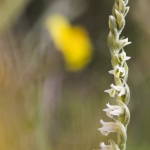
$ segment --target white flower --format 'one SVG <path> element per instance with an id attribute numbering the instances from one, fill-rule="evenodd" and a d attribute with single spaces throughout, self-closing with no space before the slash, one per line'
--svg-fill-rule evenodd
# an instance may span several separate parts
<path id="1" fill-rule="evenodd" d="M 103 91 L 107 93 L 111 96 L 109 97 L 114 97 L 115 95 L 115 91 L 112 87 L 111 89 L 110 89 Z"/>
<path id="2" fill-rule="evenodd" d="M 125 61 L 129 60 L 131 57 L 127 56 L 126 55 L 126 54 L 122 48 L 122 52 L 118 54 L 118 58 L 119 58 L 121 64 L 123 65 Z"/>
<path id="3" fill-rule="evenodd" d="M 120 150 L 117 145 L 113 140 L 108 141 L 110 142 L 110 145 L 105 145 L 104 141 L 103 143 L 102 141 L 100 144 L 101 149 L 99 150 Z"/>
<path id="4" fill-rule="evenodd" d="M 98 129 L 104 136 L 106 136 L 111 132 L 117 132 L 118 126 L 116 122 L 104 122 L 101 118 L 100 122 L 103 126 L 102 127 Z"/>
<path id="5" fill-rule="evenodd" d="M 127 45 L 131 44 L 131 42 L 128 42 L 128 38 L 124 38 L 126 39 L 121 39 L 118 41 L 120 48 L 122 48 Z"/>
<path id="6" fill-rule="evenodd" d="M 111 74 L 112 74 L 117 78 L 124 77 L 125 75 L 125 69 L 123 67 L 119 67 L 118 65 L 113 68 L 115 69 L 108 72 Z"/>
<path id="7" fill-rule="evenodd" d="M 126 88 L 122 86 L 116 86 L 112 84 L 111 83 L 111 87 L 120 93 L 118 94 L 119 98 L 120 96 L 125 95 L 126 91 Z"/>
<path id="8" fill-rule="evenodd" d="M 118 96 L 120 96 L 125 95 L 126 91 L 126 88 L 122 86 L 116 86 L 112 84 L 110 85 L 111 87 L 111 89 L 110 89 L 103 91 L 107 93 L 111 96 L 109 97 L 114 97 L 116 93 L 116 91 L 119 92 Z"/>
<path id="9" fill-rule="evenodd" d="M 112 150 L 112 146 L 110 145 L 105 145 L 105 143 L 103 142 L 100 143 L 101 150 Z"/>
<path id="10" fill-rule="evenodd" d="M 110 105 L 109 103 L 105 105 L 109 108 L 103 109 L 103 111 L 105 111 L 107 116 L 111 118 L 114 117 L 111 115 L 119 116 L 123 114 L 124 114 L 124 112 L 125 108 L 123 106 L 115 105 Z"/>

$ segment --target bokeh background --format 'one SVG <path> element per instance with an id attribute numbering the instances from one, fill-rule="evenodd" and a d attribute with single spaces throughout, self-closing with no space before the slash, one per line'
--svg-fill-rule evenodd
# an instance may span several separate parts
<path id="1" fill-rule="evenodd" d="M 0 0 L 0 94 L 0 149 L 5 150 L 85 150 L 99 149 L 99 143 L 103 141 L 107 143 L 110 138 L 116 139 L 116 134 L 111 133 L 108 137 L 102 136 L 97 129 L 101 126 L 99 120 L 109 121 L 102 109 L 106 107 L 106 103 L 115 104 L 115 100 L 111 98 L 103 91 L 109 88 L 111 83 L 113 83 L 113 76 L 107 73 L 111 70 L 110 53 L 106 41 L 109 30 L 108 27 L 108 16 L 111 15 L 111 10 L 114 0 L 20 0 Z M 131 120 L 127 130 L 128 136 L 127 149 L 138 150 L 145 150 L 150 148 L 149 142 L 150 140 L 150 82 L 150 20 L 150 0 L 137 0 L 128 2 L 131 8 L 126 18 L 127 23 L 122 35 L 128 37 L 132 44 L 124 48 L 128 56 L 133 57 L 128 62 L 130 72 L 128 82 L 131 92 L 131 99 L 129 105 L 131 113 Z M 72 25 L 82 25 L 88 32 L 94 48 L 93 58 L 89 65 L 81 71 L 77 72 L 70 72 L 66 70 L 62 54 L 56 50 L 51 37 L 45 26 L 46 19 L 54 12 L 63 14 L 71 21 Z"/>

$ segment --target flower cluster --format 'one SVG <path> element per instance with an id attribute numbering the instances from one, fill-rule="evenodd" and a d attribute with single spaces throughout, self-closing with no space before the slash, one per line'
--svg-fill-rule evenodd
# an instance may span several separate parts
<path id="1" fill-rule="evenodd" d="M 105 136 L 112 132 L 117 132 L 117 144 L 112 140 L 110 140 L 110 145 L 105 145 L 104 143 L 100 143 L 101 150 L 125 150 L 126 148 L 126 144 L 127 136 L 126 132 L 128 123 L 129 123 L 130 117 L 130 113 L 128 108 L 127 105 L 130 99 L 130 91 L 128 86 L 126 82 L 127 82 L 128 74 L 128 66 L 126 62 L 126 61 L 130 59 L 130 57 L 125 55 L 127 54 L 126 53 L 123 48 L 127 45 L 132 43 L 128 41 L 128 38 L 120 38 L 120 35 L 125 25 L 125 17 L 129 11 L 129 7 L 125 6 L 128 4 L 128 0 L 115 0 L 115 3 L 112 10 L 113 14 L 109 18 L 109 26 L 110 32 L 108 36 L 108 45 L 110 49 L 111 55 L 112 61 L 111 59 L 113 69 L 108 72 L 114 76 L 115 84 L 111 84 L 110 86 L 111 88 L 104 91 L 107 93 L 112 97 L 117 99 L 117 105 L 114 105 L 106 104 L 107 108 L 106 108 L 102 110 L 106 112 L 106 114 L 109 118 L 113 119 L 113 122 L 105 122 L 102 120 L 100 120 L 102 127 L 98 129 L 101 133 Z"/>

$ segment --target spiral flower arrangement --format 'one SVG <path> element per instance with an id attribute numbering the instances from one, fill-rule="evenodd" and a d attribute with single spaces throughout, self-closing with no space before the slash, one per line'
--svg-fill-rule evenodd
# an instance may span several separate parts
<path id="1" fill-rule="evenodd" d="M 127 105 L 130 99 L 130 91 L 128 85 L 127 86 L 128 70 L 129 70 L 126 61 L 130 59 L 130 57 L 126 56 L 126 54 L 123 48 L 127 45 L 131 43 L 132 42 L 128 42 L 128 38 L 120 37 L 120 35 L 125 25 L 125 18 L 129 10 L 128 4 L 128 0 L 115 0 L 114 7 L 113 5 L 112 14 L 114 15 L 109 16 L 109 27 L 110 31 L 109 33 L 107 42 L 110 49 L 111 55 L 111 59 L 113 70 L 109 71 L 109 73 L 114 75 L 115 86 L 114 84 L 109 85 L 111 88 L 104 91 L 110 95 L 110 97 L 115 97 L 117 100 L 117 105 L 114 105 L 106 104 L 107 108 L 103 110 L 109 118 L 113 119 L 113 122 L 105 122 L 102 120 L 100 120 L 102 127 L 98 129 L 105 136 L 106 136 L 111 132 L 117 132 L 117 145 L 113 140 L 109 140 L 110 145 L 105 145 L 104 143 L 100 143 L 101 150 L 125 150 L 126 148 L 127 134 L 127 128 L 130 118 L 130 113 L 128 108 Z"/>

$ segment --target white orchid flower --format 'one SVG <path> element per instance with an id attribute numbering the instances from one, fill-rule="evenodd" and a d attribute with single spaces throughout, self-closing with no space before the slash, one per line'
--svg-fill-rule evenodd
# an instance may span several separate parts
<path id="1" fill-rule="evenodd" d="M 121 97 L 119 96 L 125 95 L 126 91 L 126 88 L 122 86 L 116 86 L 112 84 L 110 85 L 111 87 L 111 89 L 110 89 L 103 91 L 107 93 L 111 96 L 109 97 L 114 97 L 116 93 L 116 91 L 119 92 L 118 96 Z"/>
<path id="2" fill-rule="evenodd" d="M 125 95 L 126 91 L 126 88 L 123 86 L 116 86 L 112 84 L 111 83 L 111 87 L 120 93 L 118 94 L 119 98 L 120 96 Z"/>
<path id="3" fill-rule="evenodd" d="M 117 78 L 124 77 L 125 76 L 125 72 L 126 72 L 124 67 L 119 67 L 118 65 L 116 66 L 115 66 L 113 70 L 109 71 L 110 74 L 112 74 Z"/>
<path id="4" fill-rule="evenodd" d="M 126 54 L 123 50 L 122 52 L 118 54 L 118 57 L 121 63 L 124 64 L 124 62 L 130 59 L 132 57 L 126 56 Z"/>
<path id="5" fill-rule="evenodd" d="M 118 126 L 116 122 L 104 122 L 101 118 L 100 122 L 103 126 L 100 128 L 98 128 L 99 131 L 105 136 L 106 136 L 111 132 L 117 132 L 118 128 Z"/>
<path id="6" fill-rule="evenodd" d="M 110 140 L 110 145 L 105 145 L 104 141 L 103 143 L 102 141 L 100 144 L 101 149 L 99 150 L 120 150 L 117 145 L 113 140 Z"/>
<path id="7" fill-rule="evenodd" d="M 112 115 L 116 116 L 120 116 L 120 115 L 124 114 L 125 108 L 123 106 L 115 105 L 110 105 L 109 103 L 105 105 L 109 108 L 103 109 L 103 111 L 105 111 L 107 116 L 111 118 L 114 117 Z"/>
<path id="8" fill-rule="evenodd" d="M 105 145 L 104 141 L 103 143 L 102 141 L 100 144 L 101 149 L 99 150 L 112 150 L 112 146 L 110 145 Z"/>
<path id="9" fill-rule="evenodd" d="M 103 91 L 107 93 L 111 96 L 109 97 L 114 97 L 116 92 L 115 91 L 112 87 L 111 89 L 110 89 Z"/>
<path id="10" fill-rule="evenodd" d="M 122 48 L 127 45 L 131 44 L 131 42 L 128 42 L 128 38 L 124 38 L 126 39 L 120 39 L 118 43 L 119 43 L 120 48 Z"/>

